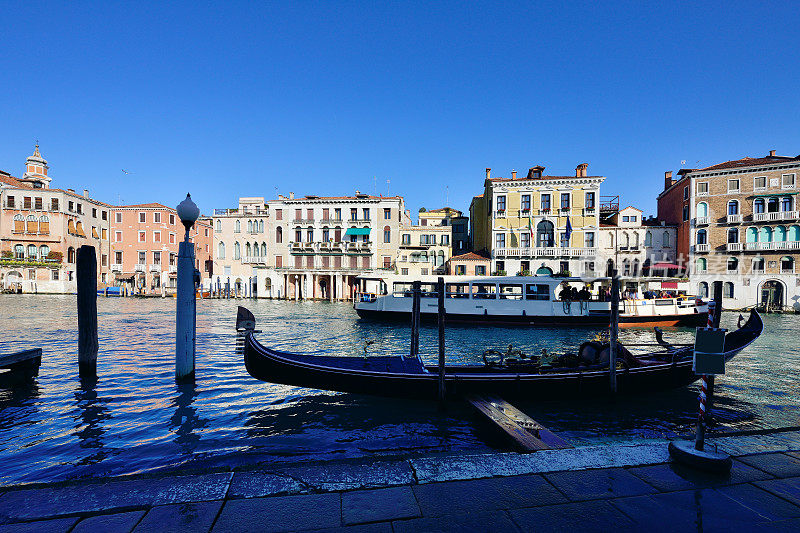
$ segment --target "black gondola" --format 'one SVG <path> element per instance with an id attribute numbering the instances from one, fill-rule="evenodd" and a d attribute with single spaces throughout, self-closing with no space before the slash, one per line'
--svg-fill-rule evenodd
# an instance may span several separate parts
<path id="1" fill-rule="evenodd" d="M 274 350 L 263 346 L 254 337 L 255 318 L 249 310 L 239 306 L 236 328 L 244 333 L 244 358 L 246 367 L 251 376 L 262 381 L 324 390 L 421 399 L 438 399 L 438 366 L 424 366 L 419 359 L 397 356 L 326 356 L 298 354 Z M 597 364 L 571 368 L 531 368 L 521 360 L 509 361 L 502 365 L 462 365 L 446 366 L 445 380 L 447 396 L 491 393 L 514 397 L 551 399 L 609 394 L 609 364 L 599 369 Z M 685 386 L 700 378 L 692 370 L 693 347 L 689 346 L 671 346 L 657 335 L 661 350 L 634 356 L 621 344 L 619 351 L 623 368 L 617 370 L 617 386 L 620 393 L 649 392 Z M 729 360 L 759 337 L 763 329 L 762 321 L 757 311 L 752 311 L 746 323 L 725 336 L 725 360 Z M 607 354 L 608 344 L 584 343 L 579 353 L 592 349 Z"/>

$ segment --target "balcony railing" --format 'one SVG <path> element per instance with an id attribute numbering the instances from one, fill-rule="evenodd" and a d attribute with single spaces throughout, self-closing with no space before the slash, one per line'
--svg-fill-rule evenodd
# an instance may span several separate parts
<path id="1" fill-rule="evenodd" d="M 111 271 L 114 272 L 122 272 L 122 264 L 116 264 L 116 263 L 111 265 Z"/>
<path id="2" fill-rule="evenodd" d="M 135 272 L 145 272 L 146 268 L 146 264 L 136 264 L 134 268 Z"/>
<path id="3" fill-rule="evenodd" d="M 260 256 L 246 256 L 242 258 L 242 263 L 247 264 L 267 264 L 267 258 Z"/>
<path id="4" fill-rule="evenodd" d="M 290 242 L 290 253 L 302 253 L 306 254 L 313 253 L 342 253 L 346 252 L 357 253 L 366 253 L 370 252 L 373 242 L 306 242 L 302 243 L 294 242 Z"/>
<path id="5" fill-rule="evenodd" d="M 800 241 L 779 241 L 775 242 L 751 242 L 745 243 L 745 250 L 748 251 L 773 250 L 800 250 Z"/>
<path id="6" fill-rule="evenodd" d="M 742 243 L 727 243 L 726 248 L 728 252 L 738 252 L 742 251 Z"/>
<path id="7" fill-rule="evenodd" d="M 161 270 L 161 265 L 160 263 L 150 264 L 150 271 L 156 272 L 160 272 Z"/>
<path id="8" fill-rule="evenodd" d="M 784 211 L 761 213 L 753 213 L 753 220 L 756 222 L 775 221 L 786 220 L 794 220 L 798 218 L 798 211 L 797 210 L 793 211 Z"/>
<path id="9" fill-rule="evenodd" d="M 305 218 L 295 218 L 293 221 L 294 224 L 313 224 L 315 220 L 312 217 L 311 219 Z"/>
<path id="10" fill-rule="evenodd" d="M 727 222 L 728 224 L 741 223 L 742 221 L 742 215 L 740 214 L 728 214 L 727 217 Z"/>
<path id="11" fill-rule="evenodd" d="M 593 257 L 597 255 L 597 248 L 536 247 L 523 247 L 521 248 L 496 248 L 492 251 L 493 257 L 528 257 L 532 258 L 543 257 Z"/>
<path id="12" fill-rule="evenodd" d="M 710 244 L 696 244 L 695 247 L 695 252 L 702 253 L 709 252 L 710 248 Z"/>
<path id="13" fill-rule="evenodd" d="M 170 265 L 168 271 L 170 273 L 176 273 L 177 271 L 177 265 Z"/>
<path id="14" fill-rule="evenodd" d="M 695 225 L 699 226 L 702 225 L 708 225 L 709 223 L 709 217 L 696 217 L 695 220 Z"/>

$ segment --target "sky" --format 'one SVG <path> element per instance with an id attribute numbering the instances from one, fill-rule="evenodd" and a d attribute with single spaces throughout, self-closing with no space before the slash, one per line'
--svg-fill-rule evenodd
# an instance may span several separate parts
<path id="1" fill-rule="evenodd" d="M 53 187 L 90 190 L 92 197 L 114 204 L 156 202 L 174 206 L 189 192 L 204 213 L 236 205 L 239 196 L 342 195 L 360 192 L 403 195 L 411 212 L 448 205 L 466 211 L 473 196 L 482 193 L 485 167 L 497 178 L 543 164 L 546 174 L 572 175 L 577 164 L 588 163 L 588 174 L 606 176 L 600 195 L 621 195 L 621 202 L 653 214 L 665 171 L 705 166 L 750 155 L 800 155 L 800 10 L 791 2 L 664 2 L 651 6 L 646 2 L 408 2 L 52 2 L 0 2 L 3 36 L 0 70 L 0 168 L 19 178 L 38 138 L 42 155 L 49 161 Z"/>

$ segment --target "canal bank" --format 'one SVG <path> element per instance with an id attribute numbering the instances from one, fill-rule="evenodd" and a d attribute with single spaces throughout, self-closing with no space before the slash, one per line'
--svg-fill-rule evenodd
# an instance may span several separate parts
<path id="1" fill-rule="evenodd" d="M 666 440 L 545 451 L 529 454 L 504 453 L 443 455 L 405 459 L 332 461 L 281 467 L 238 469 L 231 471 L 178 471 L 165 475 L 138 475 L 66 483 L 5 487 L 0 492 L 0 533 L 31 531 L 208 531 L 294 531 L 311 530 L 374 531 L 491 531 L 563 530 L 572 526 L 584 530 L 638 529 L 711 531 L 725 528 L 759 530 L 793 530 L 800 526 L 800 430 L 712 438 L 709 443 L 735 456 L 732 472 L 723 476 L 711 475 L 670 464 Z"/>

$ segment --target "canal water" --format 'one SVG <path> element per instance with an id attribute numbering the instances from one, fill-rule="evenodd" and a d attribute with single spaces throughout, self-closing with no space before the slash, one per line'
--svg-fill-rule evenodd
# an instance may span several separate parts
<path id="1" fill-rule="evenodd" d="M 40 346 L 44 351 L 39 376 L 29 387 L 0 390 L 0 485 L 157 471 L 182 466 L 199 467 L 435 453 L 472 453 L 503 449 L 465 404 L 453 403 L 442 413 L 434 403 L 340 394 L 265 383 L 250 378 L 234 349 L 236 308 L 241 302 L 254 312 L 264 345 L 305 353 L 363 355 L 366 343 L 370 354 L 407 354 L 409 327 L 360 321 L 349 304 L 255 300 L 198 300 L 197 335 L 197 377 L 195 386 L 177 386 L 174 381 L 174 299 L 98 298 L 99 328 L 98 382 L 81 384 L 77 374 L 76 300 L 74 296 L 1 295 L 0 300 L 0 353 Z M 728 365 L 728 374 L 718 379 L 716 408 L 723 430 L 762 429 L 800 425 L 800 352 L 796 336 L 800 328 L 800 315 L 765 316 L 765 335 Z M 577 445 L 674 436 L 691 431 L 696 415 L 696 386 L 667 392 L 608 401 L 585 401 L 564 397 L 518 405 L 536 419 Z M 572 349 L 598 332 L 587 328 L 534 329 L 453 326 L 446 333 L 448 360 L 463 362 L 479 361 L 485 348 L 503 349 L 510 344 L 528 353 Z M 423 359 L 437 361 L 437 329 L 423 326 L 419 340 Z M 622 330 L 622 341 L 653 342 L 649 330 Z M 690 343 L 692 330 L 669 330 L 666 338 Z M 725 312 L 722 326 L 733 327 L 737 314 Z"/>

